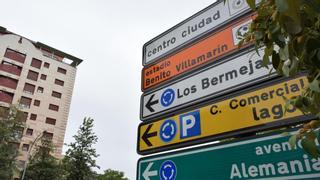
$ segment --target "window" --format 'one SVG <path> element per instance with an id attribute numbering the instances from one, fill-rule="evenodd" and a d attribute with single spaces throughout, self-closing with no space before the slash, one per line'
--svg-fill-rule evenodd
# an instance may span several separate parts
<path id="1" fill-rule="evenodd" d="M 20 145 L 20 143 L 14 142 L 10 142 L 9 144 L 13 146 L 15 149 L 19 149 Z"/>
<path id="2" fill-rule="evenodd" d="M 29 84 L 30 83 L 25 83 L 23 91 L 24 92 L 29 94 L 33 94 L 35 90 L 35 85 Z"/>
<path id="3" fill-rule="evenodd" d="M 26 133 L 26 135 L 31 136 L 33 135 L 33 129 L 29 128 L 27 128 Z"/>
<path id="4" fill-rule="evenodd" d="M 59 110 L 59 106 L 53 104 L 49 104 L 49 109 L 54 111 L 58 111 Z"/>
<path id="5" fill-rule="evenodd" d="M 14 136 L 14 141 L 20 141 L 23 136 L 24 127 L 23 129 L 23 127 L 19 127 L 15 133 L 14 131 L 13 138 Z"/>
<path id="6" fill-rule="evenodd" d="M 62 68 L 58 67 L 57 72 L 64 74 L 66 74 L 67 70 Z"/>
<path id="7" fill-rule="evenodd" d="M 39 74 L 36 72 L 29 70 L 27 77 L 27 79 L 34 80 L 32 81 L 37 81 L 38 77 Z"/>
<path id="8" fill-rule="evenodd" d="M 9 115 L 9 111 L 10 112 L 8 107 L 6 107 L 0 106 L 0 118 L 5 118 Z"/>
<path id="9" fill-rule="evenodd" d="M 28 112 L 22 112 L 21 119 L 22 122 L 26 122 L 26 121 L 28 117 Z"/>
<path id="10" fill-rule="evenodd" d="M 41 74 L 40 79 L 45 80 L 46 80 L 47 76 L 43 74 Z"/>
<path id="11" fill-rule="evenodd" d="M 55 84 L 62 86 L 64 86 L 64 81 L 57 79 L 55 79 Z"/>
<path id="12" fill-rule="evenodd" d="M 51 118 L 47 117 L 46 120 L 47 125 L 48 124 L 55 125 L 56 123 L 56 119 Z"/>
<path id="13" fill-rule="evenodd" d="M 33 58 L 31 62 L 31 66 L 39 69 L 41 68 L 42 61 L 41 61 L 37 59 Z"/>
<path id="14" fill-rule="evenodd" d="M 35 114 L 31 114 L 30 116 L 30 120 L 36 120 L 37 119 L 37 115 Z"/>
<path id="15" fill-rule="evenodd" d="M 45 61 L 44 66 L 45 68 L 49 68 L 50 66 L 50 64 L 46 62 Z"/>
<path id="16" fill-rule="evenodd" d="M 43 137 L 48 138 L 50 140 L 54 139 L 53 138 L 53 133 L 51 133 L 46 131 L 44 132 L 43 133 Z"/>
<path id="17" fill-rule="evenodd" d="M 40 101 L 38 100 L 34 100 L 34 106 L 40 106 Z"/>
<path id="18" fill-rule="evenodd" d="M 32 99 L 30 98 L 25 97 L 21 97 L 20 101 L 20 105 L 24 108 L 30 108 L 31 102 Z"/>
<path id="19" fill-rule="evenodd" d="M 58 92 L 54 91 L 52 91 L 52 96 L 57 98 L 61 98 L 62 94 Z"/>
<path id="20" fill-rule="evenodd" d="M 19 52 L 15 51 L 11 49 L 6 49 L 6 51 L 4 57 L 8 58 L 12 60 L 14 60 L 21 63 L 24 63 L 26 56 L 26 55 Z"/>
<path id="21" fill-rule="evenodd" d="M 29 144 L 23 144 L 22 149 L 22 151 L 28 151 L 29 149 Z"/>
<path id="22" fill-rule="evenodd" d="M 43 93 L 44 90 L 42 86 L 41 88 L 40 85 L 37 90 L 38 93 Z"/>

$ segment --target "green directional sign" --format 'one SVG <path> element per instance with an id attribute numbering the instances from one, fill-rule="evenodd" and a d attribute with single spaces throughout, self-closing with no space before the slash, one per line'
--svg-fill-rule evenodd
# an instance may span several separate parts
<path id="1" fill-rule="evenodd" d="M 230 179 L 305 179 L 320 179 L 320 158 L 315 159 L 305 153 L 299 141 L 296 147 L 292 149 L 288 141 L 289 136 L 282 136 L 278 134 L 276 135 L 271 135 L 224 144 L 207 146 L 198 148 L 142 158 L 138 161 L 137 176 L 137 180 L 175 180 L 173 179 L 182 180 L 211 180 L 215 179 L 219 180 Z"/>

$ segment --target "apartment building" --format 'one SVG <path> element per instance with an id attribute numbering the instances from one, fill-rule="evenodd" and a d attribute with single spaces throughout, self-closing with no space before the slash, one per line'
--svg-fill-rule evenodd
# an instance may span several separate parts
<path id="1" fill-rule="evenodd" d="M 11 104 L 15 104 L 19 106 L 21 110 L 25 113 L 25 122 L 26 126 L 23 132 L 21 142 L 16 145 L 20 150 L 21 154 L 18 159 L 22 166 L 25 162 L 32 143 L 40 134 L 42 134 L 52 139 L 53 145 L 55 146 L 54 157 L 61 158 L 62 150 L 72 95 L 76 75 L 77 67 L 82 61 L 82 60 L 66 53 L 39 42 L 33 41 L 9 31 L 6 28 L 0 27 L 0 106 L 7 107 Z"/>

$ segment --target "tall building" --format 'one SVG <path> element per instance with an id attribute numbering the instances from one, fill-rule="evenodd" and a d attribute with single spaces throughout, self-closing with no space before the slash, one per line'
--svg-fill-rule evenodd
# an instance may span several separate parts
<path id="1" fill-rule="evenodd" d="M 26 161 L 28 152 L 33 141 L 41 134 L 51 138 L 55 148 L 53 156 L 61 158 L 62 150 L 72 95 L 76 74 L 77 66 L 83 61 L 73 56 L 51 47 L 42 43 L 33 41 L 11 32 L 0 26 L 0 106 L 7 107 L 11 104 L 16 104 L 25 114 L 25 127 L 21 141 L 17 146 L 22 154 L 17 158 L 22 165 Z"/>

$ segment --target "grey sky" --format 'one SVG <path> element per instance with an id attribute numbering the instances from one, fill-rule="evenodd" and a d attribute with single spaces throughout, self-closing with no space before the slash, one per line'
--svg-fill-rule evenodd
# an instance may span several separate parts
<path id="1" fill-rule="evenodd" d="M 6 27 L 8 30 L 51 46 L 85 60 L 78 69 L 65 141 L 70 143 L 85 115 L 95 119 L 95 131 L 98 136 L 99 141 L 96 147 L 100 156 L 97 161 L 102 170 L 109 168 L 124 171 L 127 177 L 135 180 L 136 164 L 139 157 L 136 152 L 137 127 L 139 123 L 140 79 L 142 65 L 142 47 L 144 43 L 183 20 L 214 2 L 207 0 L 163 0 L 159 1 L 147 0 L 119 0 L 115 1 L 91 0 L 56 0 L 52 1 L 40 0 L 10 0 L 1 2 L 0 26 Z"/>

